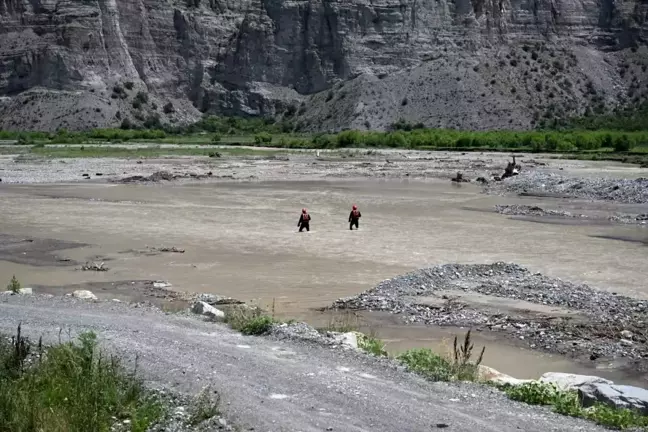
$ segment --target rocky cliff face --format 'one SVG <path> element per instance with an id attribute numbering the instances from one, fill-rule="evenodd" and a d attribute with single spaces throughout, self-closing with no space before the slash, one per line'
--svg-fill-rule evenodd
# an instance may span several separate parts
<path id="1" fill-rule="evenodd" d="M 118 125 L 126 118 L 135 122 L 156 121 L 185 122 L 205 113 L 285 116 L 303 129 L 384 128 L 399 118 L 432 126 L 483 128 L 525 128 L 538 121 L 587 109 L 601 109 L 648 95 L 648 46 L 648 3 L 644 0 L 313 0 L 309 1 L 259 0 L 0 0 L 0 128 L 33 129 L 77 128 Z"/>

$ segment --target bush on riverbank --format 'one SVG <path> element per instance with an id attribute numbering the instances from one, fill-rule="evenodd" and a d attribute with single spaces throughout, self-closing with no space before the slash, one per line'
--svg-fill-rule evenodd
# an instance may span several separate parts
<path id="1" fill-rule="evenodd" d="M 260 308 L 256 307 L 230 307 L 225 313 L 225 323 L 229 324 L 232 329 L 239 331 L 246 335 L 260 335 L 267 334 L 271 329 L 273 324 L 276 322 L 274 318 L 265 314 Z"/>
<path id="2" fill-rule="evenodd" d="M 63 432 L 109 431 L 116 420 L 129 420 L 132 432 L 143 432 L 163 414 L 163 408 L 145 390 L 141 382 L 132 373 L 128 373 L 117 358 L 104 356 L 97 347 L 96 336 L 92 333 L 81 334 L 78 343 L 63 343 L 44 350 L 40 343 L 35 347 L 21 335 L 19 326 L 16 336 L 11 339 L 4 337 L 0 338 L 0 431 L 23 432 L 42 431 Z"/>
<path id="3" fill-rule="evenodd" d="M 61 129 L 54 133 L 0 131 L 0 139 L 11 139 L 25 145 L 43 142 L 63 144 L 82 143 L 90 141 L 109 142 L 125 142 L 135 140 L 165 140 L 210 143 L 215 133 L 221 136 L 246 137 L 239 141 L 247 144 L 266 145 L 288 148 L 343 148 L 356 147 L 455 150 L 510 150 L 540 152 L 579 152 L 603 150 L 623 152 L 648 146 L 648 128 L 618 128 L 620 119 L 585 123 L 579 123 L 575 119 L 570 129 L 560 130 L 504 131 L 465 131 L 446 129 L 426 129 L 422 124 L 410 125 L 402 120 L 394 124 L 389 132 L 349 130 L 331 134 L 295 135 L 293 130 L 282 123 L 270 119 L 206 116 L 188 126 L 163 126 L 157 129 L 112 128 L 73 132 Z M 594 129 L 594 125 L 602 126 Z"/>
<path id="4" fill-rule="evenodd" d="M 629 409 L 620 409 L 601 404 L 588 408 L 583 408 L 576 391 L 561 391 L 553 384 L 537 382 L 530 382 L 517 386 L 504 386 L 503 389 L 510 399 L 533 405 L 540 405 L 551 406 L 555 412 L 568 416 L 584 418 L 604 426 L 618 429 L 639 428 L 648 428 L 648 417 Z"/>

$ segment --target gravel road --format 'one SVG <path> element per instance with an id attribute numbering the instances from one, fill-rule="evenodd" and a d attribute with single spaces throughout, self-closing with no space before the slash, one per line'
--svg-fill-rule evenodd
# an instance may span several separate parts
<path id="1" fill-rule="evenodd" d="M 180 392 L 195 394 L 209 383 L 223 394 L 225 415 L 245 430 L 268 431 L 417 431 L 447 429 L 451 431 L 603 431 L 591 423 L 553 414 L 546 410 L 512 402 L 497 392 L 485 387 L 468 384 L 430 383 L 394 367 L 389 363 L 353 352 L 290 341 L 242 336 L 221 325 L 204 322 L 189 316 L 166 314 L 156 309 L 130 306 L 124 303 L 87 303 L 69 298 L 3 295 L 0 299 L 0 332 L 11 333 L 21 321 L 24 333 L 32 337 L 43 336 L 46 342 L 58 341 L 60 328 L 72 335 L 85 330 L 95 330 L 107 348 L 130 359 L 137 355 L 139 369 L 152 384 L 168 386 Z"/>

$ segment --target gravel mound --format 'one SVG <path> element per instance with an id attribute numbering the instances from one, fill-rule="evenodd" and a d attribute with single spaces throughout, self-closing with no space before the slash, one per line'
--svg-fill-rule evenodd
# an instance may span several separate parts
<path id="1" fill-rule="evenodd" d="M 354 297 L 339 299 L 331 308 L 385 311 L 404 315 L 404 320 L 409 323 L 420 322 L 428 324 L 462 326 L 503 332 L 527 343 L 533 348 L 594 360 L 600 357 L 624 357 L 634 362 L 644 370 L 648 370 L 648 348 L 645 337 L 648 302 L 595 290 L 584 284 L 578 284 L 534 273 L 518 265 L 499 262 L 487 265 L 472 265 L 450 264 L 423 269 L 382 282 L 374 288 Z M 510 310 L 476 306 L 443 294 L 450 290 L 524 301 L 541 305 L 558 307 L 574 312 L 574 316 L 556 316 L 516 309 Z M 420 297 L 436 297 L 441 300 L 438 305 L 422 304 Z"/>
<path id="2" fill-rule="evenodd" d="M 640 214 L 636 215 L 632 214 L 618 214 L 609 217 L 609 220 L 615 222 L 626 224 L 648 224 L 648 214 Z"/>
<path id="3" fill-rule="evenodd" d="M 506 215 L 536 216 L 554 216 L 575 218 L 582 217 L 586 217 L 585 215 L 575 214 L 560 210 L 546 210 L 538 206 L 520 205 L 495 205 L 495 212 Z"/>
<path id="4" fill-rule="evenodd" d="M 628 179 L 594 178 L 569 178 L 556 174 L 537 171 L 529 171 L 503 181 L 490 184 L 485 189 L 491 193 L 507 193 L 548 194 L 593 200 L 603 200 L 637 204 L 648 203 L 648 178 Z"/>

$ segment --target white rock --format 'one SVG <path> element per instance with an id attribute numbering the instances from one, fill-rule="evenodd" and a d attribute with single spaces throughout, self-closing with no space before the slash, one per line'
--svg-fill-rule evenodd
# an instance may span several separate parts
<path id="1" fill-rule="evenodd" d="M 97 297 L 91 291 L 87 290 L 77 290 L 72 293 L 73 297 L 81 299 L 92 300 L 97 300 Z"/>
<path id="2" fill-rule="evenodd" d="M 556 385 L 561 390 L 576 390 L 577 388 L 586 384 L 613 384 L 613 382 L 603 378 L 595 376 L 582 375 L 556 372 L 549 372 L 544 374 L 540 377 L 539 381 L 543 383 L 551 383 Z"/>
<path id="3" fill-rule="evenodd" d="M 479 365 L 478 372 L 478 377 L 480 381 L 491 382 L 497 384 L 506 384 L 510 385 L 515 386 L 523 384 L 533 380 L 525 379 L 518 379 L 506 374 L 500 372 L 493 368 L 483 365 Z"/>
<path id="4" fill-rule="evenodd" d="M 620 334 L 625 339 L 631 340 L 633 337 L 633 333 L 627 330 L 623 330 Z"/>
<path id="5" fill-rule="evenodd" d="M 201 315 L 206 316 L 210 318 L 215 320 L 222 321 L 225 319 L 225 313 L 222 311 L 202 301 L 198 301 L 193 304 L 192 308 L 192 312 Z"/>
<path id="6" fill-rule="evenodd" d="M 34 293 L 33 292 L 32 288 L 21 288 L 17 293 L 13 293 L 15 292 L 9 290 L 5 291 L 4 291 L 0 294 L 13 295 L 17 294 L 26 295 L 31 295 Z"/>
<path id="7" fill-rule="evenodd" d="M 622 345 L 629 346 L 633 345 L 633 342 L 631 340 L 625 339 L 621 339 L 620 342 Z"/>
<path id="8" fill-rule="evenodd" d="M 166 288 L 171 287 L 171 284 L 167 282 L 161 281 L 157 281 L 153 283 L 153 287 L 156 288 Z"/>
<path id="9" fill-rule="evenodd" d="M 349 332 L 345 333 L 337 334 L 335 337 L 336 342 L 337 342 L 343 345 L 351 347 L 355 349 L 359 348 L 358 347 L 358 343 L 357 334 L 354 332 Z"/>

